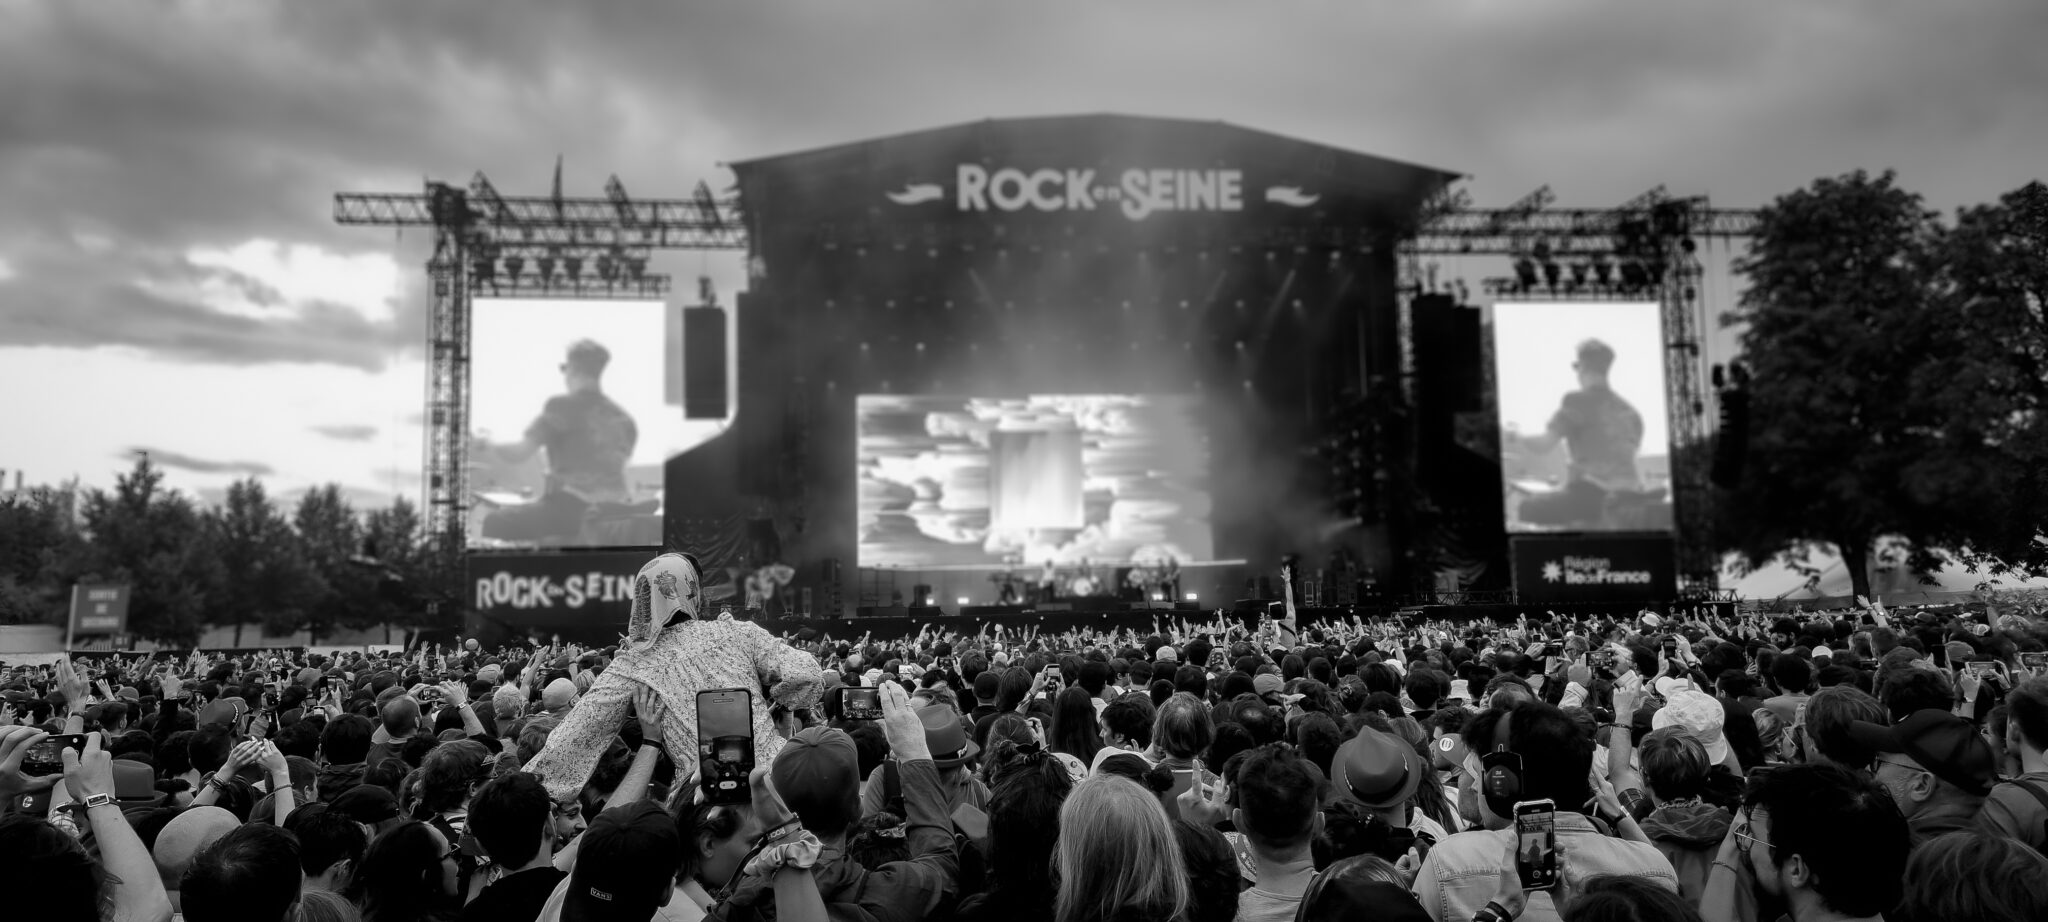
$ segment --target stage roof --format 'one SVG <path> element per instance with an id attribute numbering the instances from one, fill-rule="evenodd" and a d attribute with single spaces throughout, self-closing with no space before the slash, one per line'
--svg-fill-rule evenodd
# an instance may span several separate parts
<path id="1" fill-rule="evenodd" d="M 749 228 L 758 240 L 814 231 L 822 224 L 941 232 L 995 223 L 1045 229 L 1075 238 L 1101 232 L 1113 235 L 1240 233 L 1246 228 L 1359 231 L 1366 228 L 1388 231 L 1404 226 L 1424 200 L 1460 174 L 1217 122 L 1099 114 L 987 120 L 733 163 Z"/>

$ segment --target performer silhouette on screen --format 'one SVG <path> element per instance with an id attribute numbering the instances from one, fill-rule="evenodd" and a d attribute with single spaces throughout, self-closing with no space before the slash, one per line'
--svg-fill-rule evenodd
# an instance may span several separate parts
<path id="1" fill-rule="evenodd" d="M 480 527 L 483 537 L 514 541 L 572 541 L 580 537 L 587 512 L 593 504 L 623 504 L 631 501 L 625 470 L 637 443 L 637 426 L 629 414 L 602 392 L 602 377 L 610 359 L 609 351 L 587 338 L 571 345 L 559 370 L 564 379 L 565 393 L 549 398 L 518 444 L 479 447 L 482 452 L 507 462 L 522 462 L 545 450 L 548 470 L 543 497 L 529 505 L 496 509 L 485 517 Z"/>
<path id="2" fill-rule="evenodd" d="M 1568 479 L 1562 492 L 1525 498 L 1519 508 L 1519 519 L 1532 525 L 1594 527 L 1604 519 L 1607 497 L 1614 492 L 1641 492 L 1643 485 L 1636 461 L 1645 430 L 1640 414 L 1609 386 L 1609 372 L 1617 356 L 1611 347 L 1596 338 L 1579 343 L 1574 365 L 1580 389 L 1566 393 L 1543 434 L 1520 437 L 1521 447 L 1536 454 L 1547 454 L 1563 442 L 1569 451 Z"/>

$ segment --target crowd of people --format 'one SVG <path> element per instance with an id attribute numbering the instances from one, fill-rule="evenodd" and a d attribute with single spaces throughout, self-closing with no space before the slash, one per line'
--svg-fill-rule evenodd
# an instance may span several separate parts
<path id="1" fill-rule="evenodd" d="M 774 635 L 747 621 L 690 611 L 604 647 L 424 647 L 397 654 L 110 656 L 0 672 L 0 888 L 23 920 L 476 922 L 937 920 L 1094 922 L 1624 920 L 2048 920 L 2048 630 L 2028 614 L 1862 609 L 1777 616 L 1647 612 L 1622 621 L 1551 614 L 1514 623 L 1375 620 L 1161 625 L 1157 632 L 956 633 L 939 626 L 899 639 Z M 751 643 L 752 683 L 759 761 L 738 792 L 717 777 L 712 742 L 676 691 L 726 681 L 709 664 Z M 654 644 L 655 631 L 718 631 L 715 648 Z"/>

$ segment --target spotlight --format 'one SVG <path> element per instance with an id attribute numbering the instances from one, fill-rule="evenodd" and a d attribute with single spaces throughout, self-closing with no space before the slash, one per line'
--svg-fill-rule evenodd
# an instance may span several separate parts
<path id="1" fill-rule="evenodd" d="M 964 606 L 970 604 L 970 598 L 963 596 L 957 598 L 957 605 Z"/>
<path id="2" fill-rule="evenodd" d="M 1185 595 L 1186 601 L 1193 602 L 1198 600 L 1198 593 L 1190 592 Z"/>
<path id="3" fill-rule="evenodd" d="M 1151 596 L 1151 600 L 1155 602 L 1164 601 L 1164 597 L 1163 593 L 1153 593 Z"/>

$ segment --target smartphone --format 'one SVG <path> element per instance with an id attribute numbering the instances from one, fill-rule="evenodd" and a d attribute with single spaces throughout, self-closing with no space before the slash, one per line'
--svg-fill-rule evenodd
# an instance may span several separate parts
<path id="1" fill-rule="evenodd" d="M 55 734 L 47 737 L 33 746 L 24 756 L 21 765 L 21 773 L 26 776 L 39 777 L 62 774 L 61 750 L 68 747 L 83 756 L 88 738 L 86 734 Z"/>
<path id="2" fill-rule="evenodd" d="M 1964 664 L 1964 668 L 1970 675 L 1980 678 L 1998 675 L 1998 663 L 1991 661 L 1972 661 Z"/>
<path id="3" fill-rule="evenodd" d="M 1542 655 L 1546 657 L 1557 657 L 1563 655 L 1563 645 L 1560 643 L 1550 643 L 1545 645 Z"/>
<path id="4" fill-rule="evenodd" d="M 1045 673 L 1050 684 L 1057 684 L 1061 677 L 1060 668 L 1054 664 L 1046 667 Z"/>
<path id="5" fill-rule="evenodd" d="M 2019 661 L 2023 668 L 2033 670 L 2048 669 L 2048 652 L 2021 652 L 2019 656 Z"/>
<path id="6" fill-rule="evenodd" d="M 1182 770 L 1173 770 L 1173 783 L 1168 795 L 1168 800 L 1177 801 L 1179 797 L 1195 787 L 1197 780 L 1196 772 L 1192 769 Z"/>
<path id="7" fill-rule="evenodd" d="M 866 688 L 844 687 L 842 691 L 841 706 L 841 714 L 844 719 L 853 720 L 879 720 L 882 716 L 879 700 L 879 688 Z"/>
<path id="8" fill-rule="evenodd" d="M 752 802 L 748 779 L 755 766 L 754 727 L 752 713 L 752 694 L 750 690 L 735 688 L 702 691 L 697 696 L 699 751 L 699 773 L 705 801 L 711 804 L 744 805 Z"/>
<path id="9" fill-rule="evenodd" d="M 1517 802 L 1514 808 L 1517 837 L 1516 866 L 1523 891 L 1548 890 L 1556 886 L 1559 876 L 1555 837 L 1555 803 L 1547 799 Z"/>

